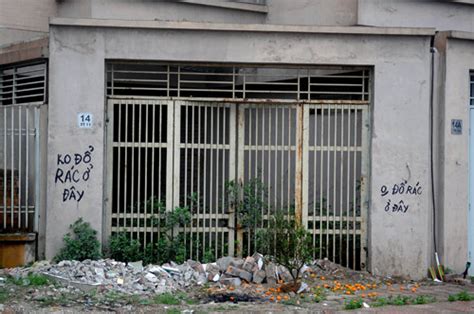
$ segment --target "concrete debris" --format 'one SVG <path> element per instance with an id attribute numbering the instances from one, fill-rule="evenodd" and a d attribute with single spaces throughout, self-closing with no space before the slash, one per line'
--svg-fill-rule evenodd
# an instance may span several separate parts
<path id="1" fill-rule="evenodd" d="M 130 294 L 139 294 L 143 295 L 169 292 L 171 293 L 198 285 L 203 285 L 208 282 L 220 287 L 227 286 L 239 287 L 251 284 L 274 286 L 280 284 L 293 282 L 293 278 L 287 268 L 269 261 L 265 262 L 264 256 L 258 253 L 245 258 L 223 257 L 212 263 L 202 264 L 197 261 L 189 260 L 179 265 L 173 262 L 161 265 L 143 265 L 142 261 L 125 263 L 109 259 L 93 261 L 88 259 L 82 262 L 65 260 L 53 265 L 46 261 L 38 262 L 27 268 L 15 268 L 7 270 L 7 274 L 17 278 L 26 278 L 29 272 L 44 274 L 59 281 L 67 286 L 71 286 L 80 290 L 86 291 L 99 287 L 104 290 L 110 290 Z M 337 278 L 341 276 L 365 276 L 365 272 L 356 272 L 326 260 L 316 260 L 312 264 L 306 265 L 301 269 L 303 280 L 314 279 L 316 275 Z M 308 285 L 303 282 L 299 288 L 298 294 L 308 290 Z"/>

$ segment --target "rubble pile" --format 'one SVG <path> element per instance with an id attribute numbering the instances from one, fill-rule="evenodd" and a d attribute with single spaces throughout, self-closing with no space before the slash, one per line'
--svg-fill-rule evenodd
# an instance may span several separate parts
<path id="1" fill-rule="evenodd" d="M 25 277 L 31 272 L 44 274 L 69 286 L 71 285 L 83 290 L 99 287 L 124 293 L 135 294 L 158 294 L 183 290 L 189 287 L 209 283 L 220 287 L 225 286 L 239 287 L 243 284 L 266 284 L 270 286 L 293 281 L 292 277 L 288 269 L 270 262 L 265 264 L 263 255 L 256 253 L 245 258 L 225 257 L 219 258 L 215 263 L 202 264 L 197 261 L 189 260 L 180 265 L 173 262 L 160 265 L 150 265 L 144 266 L 141 261 L 126 263 L 115 261 L 111 259 L 77 261 L 62 261 L 57 264 L 51 264 L 46 261 L 39 262 L 28 268 L 17 268 L 9 270 L 9 275 L 18 278 Z M 366 273 L 352 271 L 326 260 L 318 260 L 302 269 L 303 277 L 315 276 L 315 274 L 336 278 L 344 276 L 365 276 Z"/>

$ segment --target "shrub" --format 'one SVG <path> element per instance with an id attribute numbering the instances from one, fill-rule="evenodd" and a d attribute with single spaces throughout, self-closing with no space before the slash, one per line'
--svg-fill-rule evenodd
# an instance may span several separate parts
<path id="1" fill-rule="evenodd" d="M 274 217 L 270 219 L 268 227 L 257 232 L 257 248 L 261 253 L 265 255 L 267 259 L 275 262 L 280 265 L 285 266 L 290 272 L 296 287 L 300 276 L 300 272 L 304 264 L 308 263 L 312 260 L 314 249 L 312 243 L 312 239 L 311 234 L 300 225 L 295 223 L 294 219 L 285 217 L 282 212 L 277 212 Z"/>
<path id="2" fill-rule="evenodd" d="M 97 238 L 97 233 L 94 229 L 93 230 L 88 222 L 84 222 L 82 218 L 80 218 L 70 226 L 72 233 L 68 233 L 63 237 L 64 246 L 54 258 L 56 262 L 63 260 L 75 260 L 82 261 L 86 259 L 91 259 L 95 260 L 101 258 L 100 244 Z"/>
<path id="3" fill-rule="evenodd" d="M 122 232 L 114 234 L 110 237 L 109 244 L 109 251 L 110 257 L 118 261 L 127 262 L 132 262 L 137 261 L 142 259 L 143 255 L 141 252 L 141 245 L 139 241 L 134 239 L 131 239 L 128 233 Z"/>

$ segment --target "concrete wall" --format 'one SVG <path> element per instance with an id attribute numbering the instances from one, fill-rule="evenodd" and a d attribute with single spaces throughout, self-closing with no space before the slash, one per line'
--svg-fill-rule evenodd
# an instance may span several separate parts
<path id="1" fill-rule="evenodd" d="M 115 19 L 182 21 L 232 23 L 258 23 L 304 25 L 355 25 L 357 18 L 357 0 L 301 0 L 297 1 L 277 0 L 267 1 L 268 13 L 224 8 L 187 2 L 136 0 L 67 0 L 60 3 L 58 16 L 63 17 Z M 216 1 L 222 3 L 227 1 Z"/>
<path id="2" fill-rule="evenodd" d="M 441 168 L 439 178 L 441 196 L 439 200 L 440 214 L 439 225 L 440 229 L 439 246 L 444 264 L 457 272 L 462 272 L 468 259 L 468 215 L 469 193 L 469 122 L 469 98 L 469 71 L 474 69 L 474 41 L 446 38 L 445 34 L 441 34 L 437 47 L 440 53 L 442 78 L 439 92 L 440 116 L 443 117 L 440 139 L 442 147 L 439 155 Z M 463 119 L 463 135 L 451 135 L 451 119 Z"/>
<path id="3" fill-rule="evenodd" d="M 56 15 L 56 0 L 17 0 L 13 1 L 9 0 L 0 0 L 0 46 L 42 37 L 44 37 L 48 31 L 49 17 Z"/>
<path id="4" fill-rule="evenodd" d="M 372 108 L 371 172 L 369 200 L 371 199 L 369 215 L 370 269 L 377 274 L 406 275 L 416 278 L 424 276 L 429 258 L 429 154 L 428 130 L 429 114 L 429 37 L 418 36 L 412 37 L 365 35 L 253 33 L 201 31 L 197 37 L 195 31 L 147 29 L 111 29 L 52 26 L 50 40 L 50 97 L 49 128 L 47 245 L 46 257 L 50 258 L 56 253 L 69 224 L 79 217 L 83 217 L 100 231 L 102 226 L 103 190 L 105 181 L 102 171 L 106 164 L 104 157 L 104 65 L 107 59 L 192 61 L 256 63 L 370 65 L 374 67 L 374 104 Z M 63 159 L 65 153 L 83 153 L 91 145 L 95 146 L 92 156 L 94 166 L 88 181 L 74 184 L 76 190 L 85 191 L 82 201 L 63 201 L 64 190 L 72 185 L 54 181 L 58 169 L 67 170 L 70 165 L 58 165 L 58 156 Z M 419 183 L 421 195 L 382 195 L 380 191 L 384 185 L 390 188 L 406 179 L 411 186 Z M 91 130 L 78 129 L 76 119 L 78 111 L 94 113 L 94 126 Z M 384 211 L 389 198 L 393 204 L 402 200 L 410 207 L 405 214 Z M 83 173 L 85 165 L 81 164 L 78 169 Z"/>
<path id="5" fill-rule="evenodd" d="M 456 30 L 474 32 L 474 4 L 467 4 L 455 3 L 444 1 L 414 0 L 359 0 L 358 15 L 358 25 L 378 26 L 423 27 L 434 27 L 438 30 Z"/>

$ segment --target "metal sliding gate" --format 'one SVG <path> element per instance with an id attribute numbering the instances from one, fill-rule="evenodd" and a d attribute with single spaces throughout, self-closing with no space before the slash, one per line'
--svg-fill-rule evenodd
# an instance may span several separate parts
<path id="1" fill-rule="evenodd" d="M 243 184 L 254 179 L 260 180 L 267 189 L 263 199 L 268 206 L 262 209 L 261 227 L 265 227 L 265 221 L 277 210 L 283 210 L 299 219 L 312 235 L 316 258 L 326 257 L 340 264 L 355 268 L 365 268 L 366 225 L 367 205 L 365 198 L 365 181 L 367 177 L 368 143 L 368 101 L 272 102 L 233 103 L 225 101 L 110 98 L 108 102 L 108 160 L 112 161 L 108 169 L 108 233 L 125 231 L 145 243 L 155 242 L 160 237 L 159 224 L 163 211 L 171 211 L 178 207 L 188 207 L 192 216 L 191 223 L 177 230 L 186 244 L 187 257 L 201 260 L 205 254 L 216 257 L 240 251 L 244 254 L 252 254 L 254 243 L 251 235 L 239 233 L 235 225 L 235 214 L 229 206 L 226 184 L 233 181 Z"/>
<path id="2" fill-rule="evenodd" d="M 41 102 L 0 106 L 0 148 L 0 204 L 0 231 L 4 233 L 11 232 L 38 232 L 38 218 L 40 203 L 41 157 L 40 125 L 42 116 L 46 114 L 47 106 Z"/>

